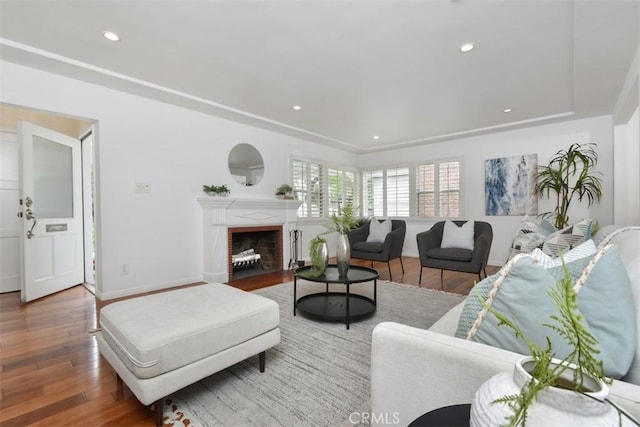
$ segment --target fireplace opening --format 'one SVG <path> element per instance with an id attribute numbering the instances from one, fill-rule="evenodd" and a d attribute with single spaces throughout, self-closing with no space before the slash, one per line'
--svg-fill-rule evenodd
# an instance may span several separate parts
<path id="1" fill-rule="evenodd" d="M 229 255 L 229 280 L 239 279 L 282 270 L 282 260 L 283 256 L 282 243 L 282 226 L 257 226 L 255 227 L 240 227 L 228 229 Z"/>

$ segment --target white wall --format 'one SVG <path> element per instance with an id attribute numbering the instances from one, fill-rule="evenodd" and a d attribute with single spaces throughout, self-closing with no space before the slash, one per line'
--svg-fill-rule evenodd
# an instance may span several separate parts
<path id="1" fill-rule="evenodd" d="M 225 120 L 201 113 L 3 61 L 1 78 L 2 102 L 97 120 L 98 195 L 97 216 L 98 234 L 98 296 L 105 299 L 201 280 L 203 271 L 202 212 L 195 198 L 201 194 L 201 184 L 227 184 L 235 197 L 272 198 L 278 185 L 289 182 L 289 155 L 302 155 L 322 160 L 342 159 L 347 164 L 356 164 L 355 155 L 302 140 Z M 239 143 L 250 143 L 260 151 L 265 161 L 265 176 L 258 185 L 247 187 L 236 184 L 228 171 L 227 156 L 232 147 Z M 136 182 L 151 183 L 151 194 L 133 193 Z M 121 275 L 122 264 L 128 264 L 129 274 Z"/>
<path id="2" fill-rule="evenodd" d="M 405 164 L 422 159 L 443 159 L 463 156 L 464 162 L 463 176 L 464 188 L 464 218 L 490 222 L 493 228 L 494 236 L 489 262 L 493 265 L 502 265 L 507 258 L 510 244 L 522 216 L 485 216 L 484 195 L 484 163 L 487 159 L 527 154 L 538 154 L 538 164 L 543 165 L 547 164 L 552 155 L 561 149 L 566 149 L 574 142 L 582 143 L 593 142 L 598 144 L 599 163 L 597 169 L 603 173 L 603 196 L 601 202 L 587 209 L 586 203 L 572 206 L 569 213 L 571 222 L 587 217 L 597 220 L 602 226 L 613 222 L 613 164 L 612 151 L 613 145 L 612 124 L 610 115 L 589 119 L 569 121 L 560 123 L 502 132 L 402 149 L 392 150 L 381 154 L 377 153 L 360 156 L 359 167 L 366 168 L 390 164 Z M 416 233 L 430 228 L 432 222 L 413 221 L 408 224 L 407 240 L 403 252 L 409 256 L 417 256 Z M 547 200 L 539 200 L 539 213 L 553 210 L 553 205 Z"/>
<path id="3" fill-rule="evenodd" d="M 509 244 L 522 217 L 485 217 L 484 212 L 484 160 L 497 157 L 537 153 L 539 164 L 545 164 L 558 149 L 565 149 L 573 142 L 598 142 L 599 168 L 604 174 L 604 200 L 588 210 L 585 205 L 574 206 L 570 213 L 572 220 L 590 216 L 604 225 L 613 222 L 613 130 L 611 116 L 605 116 L 509 131 L 359 156 L 306 141 L 255 128 L 163 103 L 6 62 L 2 66 L 1 85 L 3 102 L 97 120 L 98 180 L 98 224 L 100 238 L 98 242 L 98 293 L 104 299 L 200 280 L 203 271 L 202 250 L 202 214 L 196 200 L 203 184 L 227 184 L 235 197 L 273 197 L 276 186 L 289 181 L 289 155 L 296 155 L 334 162 L 339 158 L 346 164 L 366 168 L 381 165 L 401 164 L 421 159 L 435 159 L 464 156 L 465 218 L 489 221 L 494 229 L 494 240 L 490 260 L 490 264 L 501 265 L 507 257 Z M 247 187 L 236 184 L 229 173 L 226 162 L 229 151 L 237 143 L 252 143 L 262 154 L 265 161 L 265 177 L 257 186 Z M 404 252 L 408 256 L 417 256 L 415 233 L 429 229 L 431 222 L 409 222 Z M 304 225 L 303 230 L 303 258 L 307 257 L 307 241 L 324 229 L 319 225 Z M 151 183 L 151 194 L 135 194 L 135 182 Z M 129 275 L 120 275 L 121 264 L 129 264 Z M 540 212 L 551 210 L 551 203 L 540 203 Z"/>
<path id="4" fill-rule="evenodd" d="M 614 194 L 616 202 L 614 209 L 614 223 L 622 225 L 635 225 L 640 224 L 640 169 L 637 165 L 640 165 L 640 110 L 636 109 L 629 122 L 623 125 L 614 126 L 614 162 L 615 166 L 614 185 Z"/>

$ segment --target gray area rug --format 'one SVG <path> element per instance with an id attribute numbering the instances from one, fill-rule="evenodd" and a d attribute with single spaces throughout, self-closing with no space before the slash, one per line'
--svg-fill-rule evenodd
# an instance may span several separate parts
<path id="1" fill-rule="evenodd" d="M 257 356 L 251 358 L 204 379 L 170 396 L 165 404 L 165 425 L 214 426 L 339 426 L 349 422 L 350 414 L 368 411 L 371 343 L 372 330 L 379 322 L 392 321 L 426 329 L 451 308 L 463 300 L 461 296 L 407 285 L 378 281 L 378 308 L 372 317 L 351 324 L 348 331 L 343 323 L 329 323 L 306 318 L 300 314 L 293 316 L 293 283 L 287 283 L 262 289 L 254 292 L 276 301 L 280 307 L 281 344 L 267 351 L 265 373 L 259 373 Z M 302 281 L 298 283 L 298 295 L 324 291 L 326 285 Z M 352 285 L 352 292 L 372 297 L 372 283 Z M 344 286 L 332 285 L 331 290 L 343 292 Z"/>

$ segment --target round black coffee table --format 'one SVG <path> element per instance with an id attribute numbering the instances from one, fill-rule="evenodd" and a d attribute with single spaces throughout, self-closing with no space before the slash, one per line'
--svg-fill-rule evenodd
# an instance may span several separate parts
<path id="1" fill-rule="evenodd" d="M 380 275 L 375 269 L 358 266 L 350 266 L 346 277 L 340 277 L 336 265 L 328 265 L 323 275 L 315 277 L 306 276 L 312 267 L 308 266 L 297 269 L 294 276 L 294 317 L 297 310 L 312 317 L 328 321 L 344 321 L 348 330 L 351 321 L 361 319 L 375 312 L 377 301 L 377 279 Z M 297 299 L 297 279 L 302 279 L 326 284 L 326 291 L 307 295 Z M 350 284 L 368 282 L 373 280 L 373 299 L 350 292 Z M 329 292 L 329 284 L 345 284 L 346 292 Z"/>

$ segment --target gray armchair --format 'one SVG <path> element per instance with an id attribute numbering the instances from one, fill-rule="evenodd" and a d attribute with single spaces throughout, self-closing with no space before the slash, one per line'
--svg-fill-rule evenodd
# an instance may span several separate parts
<path id="1" fill-rule="evenodd" d="M 373 261 L 387 262 L 390 279 L 392 278 L 389 261 L 399 257 L 403 275 L 404 269 L 401 256 L 406 232 L 406 223 L 402 220 L 392 220 L 391 232 L 387 234 L 384 242 L 366 242 L 369 232 L 369 221 L 359 228 L 351 231 L 348 235 L 351 249 L 351 258 L 370 260 L 373 267 Z"/>
<path id="2" fill-rule="evenodd" d="M 473 251 L 467 249 L 453 248 L 440 248 L 441 245 L 445 221 L 435 223 L 430 230 L 417 234 L 417 244 L 421 266 L 419 284 L 421 283 L 423 267 L 441 269 L 441 288 L 443 288 L 443 274 L 444 270 L 472 273 L 476 274 L 482 280 L 481 271 L 487 277 L 486 268 L 493 237 L 492 227 L 488 222 L 475 221 L 474 228 L 474 247 Z M 459 226 L 467 221 L 452 221 Z"/>

